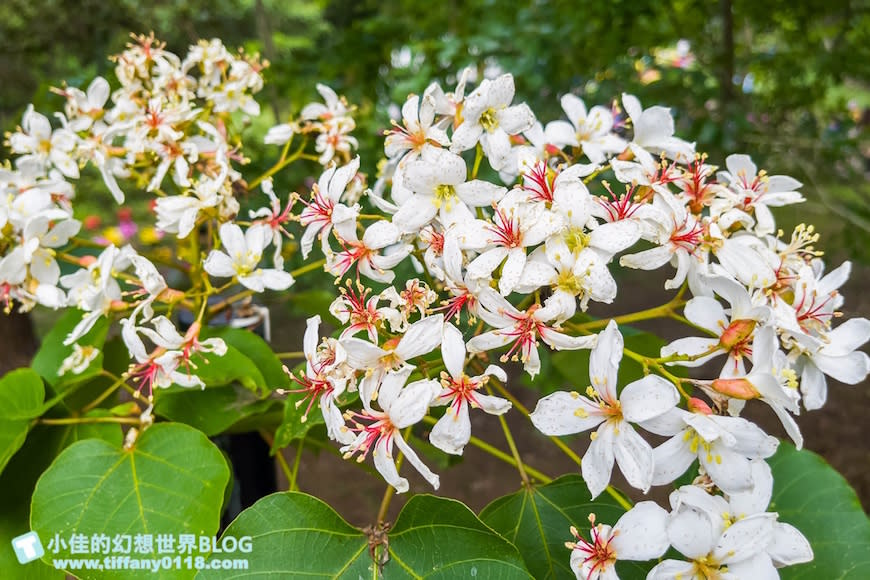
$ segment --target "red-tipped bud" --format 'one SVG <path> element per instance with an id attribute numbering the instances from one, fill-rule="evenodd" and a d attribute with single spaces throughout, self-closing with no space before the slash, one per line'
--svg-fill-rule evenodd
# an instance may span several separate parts
<path id="1" fill-rule="evenodd" d="M 713 411 L 709 405 L 704 401 L 698 398 L 693 397 L 688 400 L 687 406 L 689 410 L 696 413 L 700 413 L 706 415 L 712 415 Z"/>
<path id="2" fill-rule="evenodd" d="M 712 388 L 717 392 L 732 398 L 747 400 L 758 398 L 760 395 L 759 391 L 745 378 L 736 378 L 734 379 L 717 379 L 712 382 Z"/>
<path id="3" fill-rule="evenodd" d="M 730 351 L 736 346 L 742 343 L 751 337 L 757 324 L 756 320 L 742 319 L 733 321 L 725 330 L 721 336 L 720 341 L 721 346 Z"/>

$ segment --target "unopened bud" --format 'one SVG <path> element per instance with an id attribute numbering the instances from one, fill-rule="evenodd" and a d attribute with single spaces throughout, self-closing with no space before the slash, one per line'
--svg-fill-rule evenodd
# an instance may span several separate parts
<path id="1" fill-rule="evenodd" d="M 729 397 L 744 400 L 757 399 L 760 395 L 759 391 L 753 386 L 751 382 L 744 378 L 736 378 L 734 379 L 717 379 L 713 381 L 711 385 L 713 390 Z"/>
<path id="2" fill-rule="evenodd" d="M 688 400 L 688 407 L 690 411 L 706 415 L 712 415 L 713 411 L 708 404 L 704 401 L 698 398 L 693 397 Z"/>
<path id="3" fill-rule="evenodd" d="M 739 344 L 750 338 L 757 324 L 756 320 L 746 319 L 740 319 L 732 322 L 725 330 L 722 334 L 720 340 L 720 345 L 729 351 Z"/>

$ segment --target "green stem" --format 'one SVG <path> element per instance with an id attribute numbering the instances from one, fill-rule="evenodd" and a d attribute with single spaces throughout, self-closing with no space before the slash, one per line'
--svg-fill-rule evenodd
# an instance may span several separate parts
<path id="1" fill-rule="evenodd" d="M 483 154 L 482 147 L 478 144 L 476 149 L 475 158 L 471 175 L 471 180 L 476 179 L 477 177 L 480 165 L 483 158 Z"/>
<path id="2" fill-rule="evenodd" d="M 283 455 L 283 450 L 279 450 L 275 455 L 280 467 L 285 475 L 288 481 L 288 491 L 296 491 L 295 486 L 295 478 L 292 473 L 286 460 Z"/>
<path id="3" fill-rule="evenodd" d="M 518 466 L 514 457 L 506 453 L 477 437 L 472 435 L 469 440 L 469 444 L 502 461 L 515 467 Z M 553 479 L 542 472 L 526 464 L 523 467 L 528 475 L 543 483 L 550 483 Z M 433 425 L 437 423 L 437 419 L 427 416 L 422 420 L 428 424 Z"/>
<path id="4" fill-rule="evenodd" d="M 305 356 L 304 352 L 300 351 L 291 351 L 285 352 L 275 353 L 275 356 L 280 359 L 291 359 L 304 358 Z"/>
<path id="5" fill-rule="evenodd" d="M 117 377 L 117 379 L 103 392 L 94 400 L 83 408 L 81 411 L 84 415 L 89 411 L 95 408 L 119 388 L 126 379 L 123 377 Z"/>
<path id="6" fill-rule="evenodd" d="M 43 418 L 35 420 L 35 423 L 47 425 L 71 425 L 97 423 L 113 423 L 138 425 L 142 422 L 137 418 L 121 417 L 70 417 L 57 419 Z"/>
<path id="7" fill-rule="evenodd" d="M 498 419 L 500 423 L 510 450 L 523 483 L 526 488 L 530 487 L 530 482 L 509 427 L 503 415 L 498 415 Z M 492 395 L 492 390 L 488 385 L 487 390 L 490 395 Z"/>
<path id="8" fill-rule="evenodd" d="M 289 149 L 290 142 L 287 143 L 283 152 L 277 163 L 263 174 L 259 176 L 249 183 L 247 187 L 249 191 L 258 186 L 261 182 L 277 173 L 285 167 L 298 159 L 298 158 L 303 157 L 302 153 L 307 143 L 307 138 L 294 152 L 293 154 L 288 157 L 286 153 Z"/>
<path id="9" fill-rule="evenodd" d="M 290 274 L 295 278 L 303 274 L 317 269 L 321 267 L 326 263 L 326 259 L 324 258 L 303 266 L 291 271 Z"/>
<path id="10" fill-rule="evenodd" d="M 304 448 L 305 436 L 300 439 L 291 475 L 289 480 L 290 484 L 290 491 L 298 491 L 297 478 L 301 462 L 302 452 Z"/>

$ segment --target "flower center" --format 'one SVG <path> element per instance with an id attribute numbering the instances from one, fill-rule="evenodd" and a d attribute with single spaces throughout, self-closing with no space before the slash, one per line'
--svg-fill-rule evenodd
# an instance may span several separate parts
<path id="1" fill-rule="evenodd" d="M 573 226 L 566 229 L 563 234 L 563 238 L 566 244 L 573 254 L 577 254 L 587 247 L 590 239 L 590 235 L 585 233 L 582 228 Z"/>
<path id="2" fill-rule="evenodd" d="M 455 188 L 453 185 L 443 184 L 435 186 L 434 193 L 434 199 L 433 201 L 437 208 L 444 206 L 446 210 L 450 210 L 454 200 L 457 197 Z"/>
<path id="3" fill-rule="evenodd" d="M 499 124 L 497 119 L 495 110 L 493 108 L 489 108 L 480 115 L 479 120 L 480 125 L 488 132 L 491 132 L 498 128 Z"/>

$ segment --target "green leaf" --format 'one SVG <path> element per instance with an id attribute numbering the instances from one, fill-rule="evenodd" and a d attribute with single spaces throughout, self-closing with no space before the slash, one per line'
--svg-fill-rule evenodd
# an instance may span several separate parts
<path id="1" fill-rule="evenodd" d="M 334 319 L 329 311 L 329 307 L 336 297 L 336 293 L 330 290 L 326 290 L 322 289 L 310 289 L 294 293 L 291 300 L 289 301 L 290 311 L 294 314 L 300 316 L 308 317 L 319 314 L 324 321 L 333 321 Z"/>
<path id="2" fill-rule="evenodd" d="M 277 578 L 293 578 L 309 575 L 318 575 L 330 577 L 372 578 L 372 562 L 368 555 L 368 541 L 363 533 L 346 522 L 327 504 L 313 496 L 296 492 L 284 492 L 266 496 L 241 513 L 224 532 L 223 537 L 251 537 L 253 548 L 248 556 L 249 568 L 240 575 L 230 571 L 201 571 L 196 578 L 231 578 L 238 575 L 263 576 L 273 575 Z"/>
<path id="3" fill-rule="evenodd" d="M 68 540 L 73 532 L 83 534 L 89 538 L 94 534 L 106 534 L 111 538 L 118 534 L 189 534 L 213 536 L 218 528 L 223 495 L 230 473 L 221 452 L 200 432 L 182 424 L 160 423 L 145 430 L 130 450 L 100 440 L 90 439 L 73 444 L 61 453 L 38 481 L 33 496 L 31 510 L 31 527 L 45 539 L 58 534 Z M 193 570 L 161 570 L 161 578 L 191 578 Z M 111 578 L 112 571 L 76 571 L 84 578 Z M 47 550 L 44 561 L 71 556 L 68 546 L 57 553 Z"/>
<path id="4" fill-rule="evenodd" d="M 214 353 L 204 353 L 191 358 L 196 365 L 195 374 L 201 378 L 207 387 L 223 386 L 236 381 L 254 392 L 265 391 L 267 387 L 265 378 L 255 363 L 238 349 L 228 344 L 227 351 L 223 356 L 219 356 Z"/>
<path id="5" fill-rule="evenodd" d="M 459 501 L 430 495 L 415 495 L 409 500 L 400 513 L 390 533 L 390 570 L 385 569 L 385 576 L 391 578 L 394 569 L 398 574 L 400 567 L 410 572 L 412 577 L 441 578 L 531 578 L 516 547 L 487 527 L 472 511 Z"/>
<path id="6" fill-rule="evenodd" d="M 226 385 L 218 387 L 209 387 L 203 390 L 196 388 L 173 387 L 155 392 L 155 412 L 158 416 L 165 417 L 177 422 L 185 423 L 202 431 L 210 436 L 223 432 L 239 420 L 265 411 L 280 402 L 269 399 L 261 399 L 252 392 L 237 385 Z"/>
<path id="7" fill-rule="evenodd" d="M 251 331 L 239 328 L 223 327 L 219 329 L 204 328 L 201 334 L 206 338 L 213 336 L 222 338 L 228 346 L 232 346 L 252 361 L 262 374 L 266 387 L 270 390 L 289 387 L 289 378 L 283 370 L 283 366 L 280 360 L 274 353 L 271 347 L 262 338 Z"/>
<path id="8" fill-rule="evenodd" d="M 23 444 L 26 438 L 33 419 L 41 414 L 45 393 L 42 380 L 38 374 L 30 369 L 26 368 L 8 372 L 0 381 L 0 474 L 15 453 Z"/>
<path id="9" fill-rule="evenodd" d="M 780 569 L 780 575 L 783 580 L 823 579 L 828 580 L 870 578 L 870 522 L 855 492 L 843 477 L 831 467 L 819 456 L 808 450 L 797 451 L 790 443 L 782 442 L 776 454 L 769 461 L 774 477 L 773 495 L 769 510 L 778 512 L 780 521 L 793 525 L 808 539 L 814 552 L 814 561 Z"/>
<path id="10" fill-rule="evenodd" d="M 565 542 L 573 540 L 569 530 L 572 524 L 588 537 L 588 515 L 594 513 L 598 522 L 613 525 L 626 510 L 605 492 L 593 501 L 581 475 L 571 474 L 561 477 L 543 486 L 526 489 L 497 499 L 484 508 L 480 515 L 480 519 L 516 546 L 533 576 L 538 579 L 553 578 L 575 579 L 575 574 L 570 568 L 570 550 L 565 548 Z M 643 566 L 629 562 L 620 562 L 618 572 L 622 580 L 643 579 L 652 565 Z"/>
<path id="11" fill-rule="evenodd" d="M 65 312 L 45 336 L 31 364 L 32 368 L 44 378 L 49 385 L 59 392 L 72 385 L 92 378 L 100 372 L 103 367 L 103 355 L 102 351 L 109 327 L 109 320 L 104 317 L 99 318 L 92 329 L 77 342 L 80 346 L 91 346 L 101 349 L 100 353 L 82 373 L 75 375 L 69 373 L 59 376 L 58 371 L 62 363 L 73 351 L 73 345 L 65 346 L 63 342 L 67 336 L 80 321 L 86 313 L 76 309 L 70 309 Z"/>
<path id="12" fill-rule="evenodd" d="M 230 578 L 244 576 L 287 578 L 318 576 L 333 578 L 453 578 L 468 577 L 497 579 L 508 578 L 530 578 L 516 549 L 486 526 L 465 506 L 458 501 L 427 495 L 418 495 L 411 498 L 400 513 L 394 526 L 387 532 L 387 543 L 377 544 L 375 537 L 349 525 L 329 506 L 315 497 L 295 492 L 285 492 L 267 496 L 245 511 L 229 526 L 224 535 L 237 538 L 252 536 L 253 550 L 249 556 L 250 567 L 242 573 L 212 570 L 199 572 L 197 579 Z M 370 545 L 377 550 L 388 545 L 389 555 L 380 575 L 369 553 Z"/>
<path id="13" fill-rule="evenodd" d="M 23 580 L 47 578 L 64 578 L 64 574 L 40 561 L 35 561 L 21 567 L 11 548 L 11 539 L 30 530 L 30 512 L 31 498 L 37 479 L 62 450 L 78 440 L 89 438 L 100 438 L 120 447 L 123 435 L 118 424 L 78 424 L 62 426 L 51 426 L 39 425 L 30 432 L 24 445 L 13 457 L 0 477 L 0 493 L 3 497 L 4 509 L 0 511 L 0 570 L 9 571 L 16 569 L 15 577 Z M 43 538 L 44 543 L 48 543 L 48 538 Z"/>

